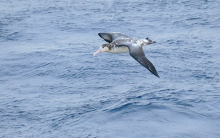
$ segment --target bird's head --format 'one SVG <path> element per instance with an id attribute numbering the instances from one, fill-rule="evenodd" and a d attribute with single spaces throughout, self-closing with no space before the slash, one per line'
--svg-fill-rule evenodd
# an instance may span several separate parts
<path id="1" fill-rule="evenodd" d="M 100 53 L 102 52 L 106 52 L 110 51 L 109 45 L 111 44 L 103 44 L 98 51 L 97 51 L 92 55 L 95 56 Z"/>

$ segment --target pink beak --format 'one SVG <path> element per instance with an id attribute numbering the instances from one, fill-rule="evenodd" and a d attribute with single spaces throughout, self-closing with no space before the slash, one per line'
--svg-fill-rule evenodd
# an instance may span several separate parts
<path id="1" fill-rule="evenodd" d="M 100 49 L 94 53 L 93 56 L 95 56 L 103 51 Z"/>

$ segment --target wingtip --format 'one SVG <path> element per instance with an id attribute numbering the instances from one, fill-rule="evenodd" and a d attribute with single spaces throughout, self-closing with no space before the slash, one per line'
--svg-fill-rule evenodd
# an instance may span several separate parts
<path id="1" fill-rule="evenodd" d="M 152 72 L 156 77 L 160 78 L 160 77 L 157 72 Z"/>
<path id="2" fill-rule="evenodd" d="M 157 73 L 153 73 L 156 77 L 160 78 L 160 77 Z"/>

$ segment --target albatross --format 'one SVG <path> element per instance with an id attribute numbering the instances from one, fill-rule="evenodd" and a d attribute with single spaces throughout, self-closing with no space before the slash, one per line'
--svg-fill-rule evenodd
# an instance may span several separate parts
<path id="1" fill-rule="evenodd" d="M 111 32 L 107 33 L 98 33 L 99 36 L 104 39 L 107 43 L 102 45 L 98 51 L 93 54 L 93 56 L 94 56 L 102 52 L 119 53 L 129 52 L 131 56 L 143 66 L 148 69 L 151 73 L 158 77 L 160 77 L 159 76 L 156 69 L 152 63 L 146 58 L 143 50 L 142 47 L 151 44 L 156 43 L 156 42 L 149 39 L 150 38 L 142 39 L 133 39 L 124 34 L 115 32 Z"/>

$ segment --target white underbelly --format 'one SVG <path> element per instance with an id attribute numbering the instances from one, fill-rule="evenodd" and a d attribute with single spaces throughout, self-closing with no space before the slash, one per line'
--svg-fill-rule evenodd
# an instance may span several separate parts
<path id="1" fill-rule="evenodd" d="M 120 47 L 117 47 L 107 52 L 114 53 L 121 53 L 128 52 L 129 51 L 128 47 L 124 46 Z"/>

